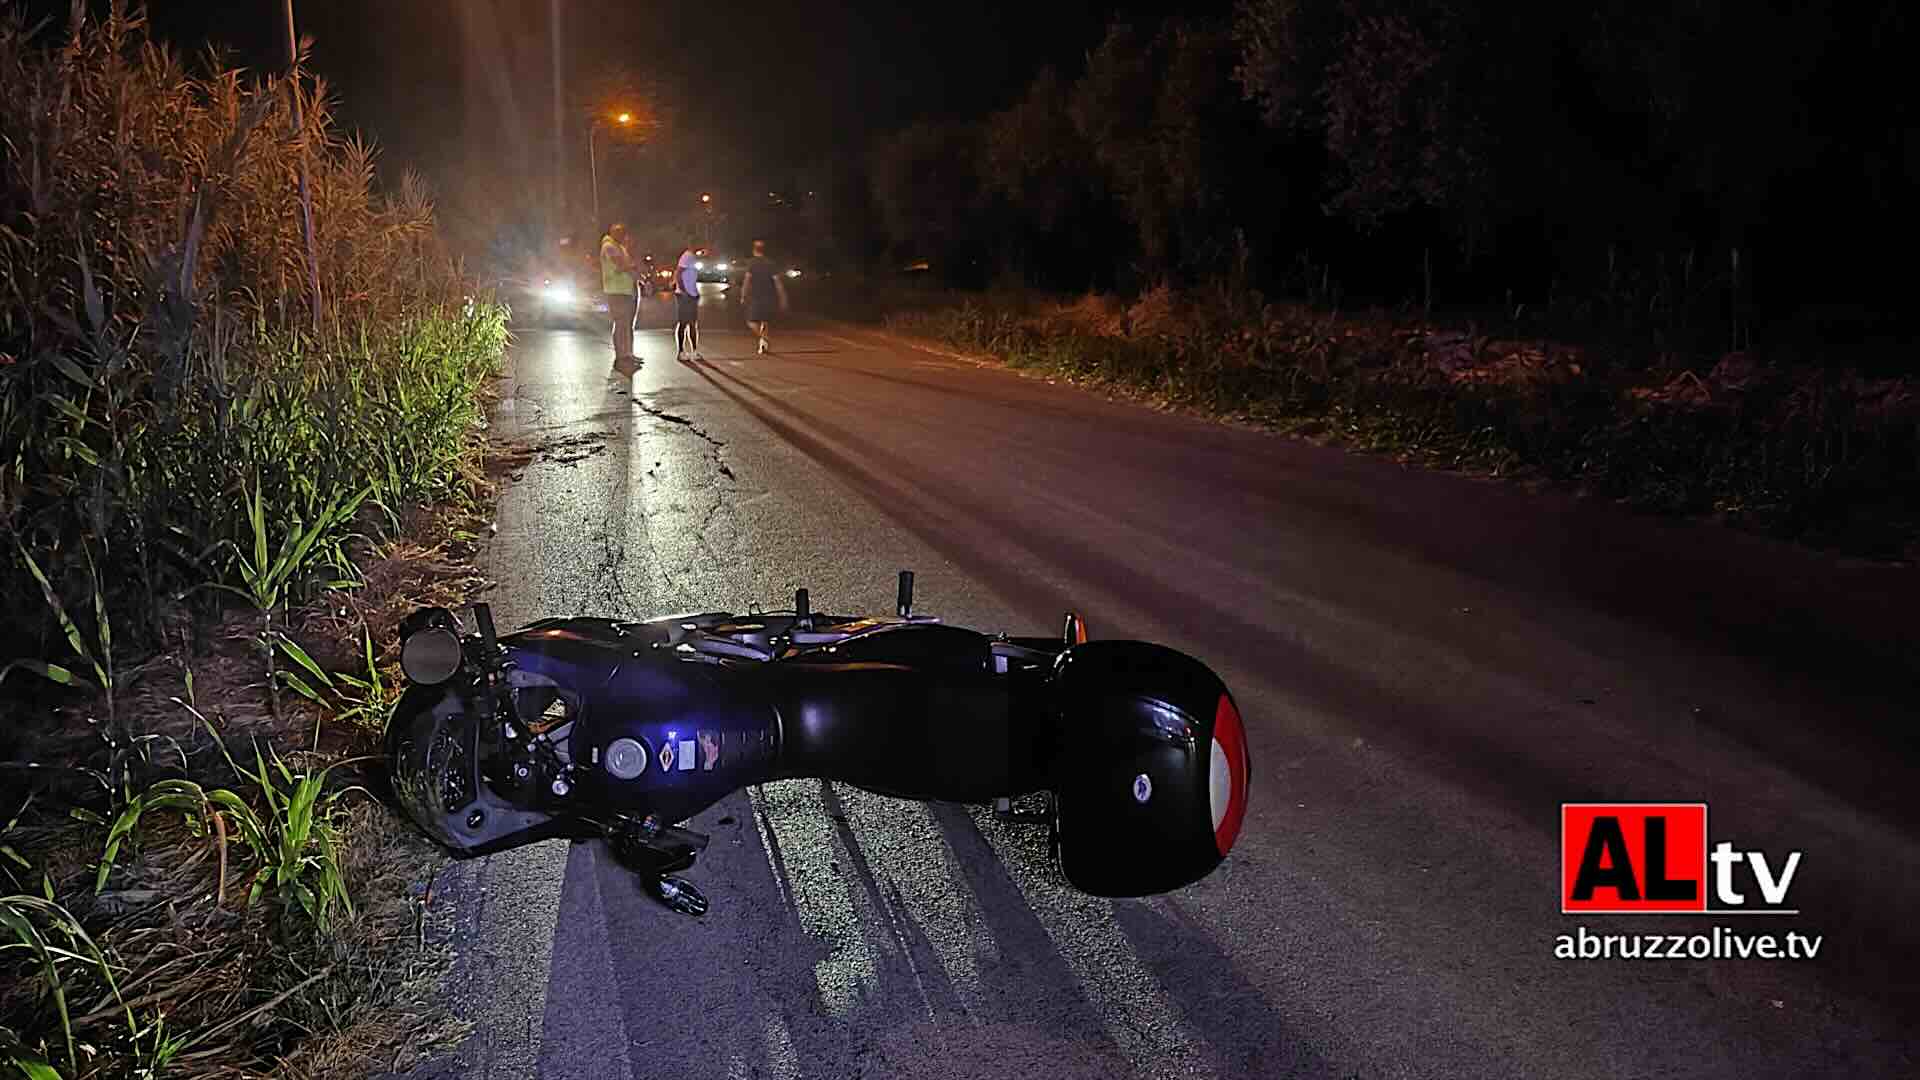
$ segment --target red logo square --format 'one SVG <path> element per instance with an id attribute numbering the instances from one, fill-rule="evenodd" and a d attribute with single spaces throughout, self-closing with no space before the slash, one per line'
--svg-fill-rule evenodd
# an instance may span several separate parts
<path id="1" fill-rule="evenodd" d="M 1562 805 L 1562 838 L 1561 904 L 1563 913 L 1615 913 L 1704 912 L 1707 907 L 1707 843 L 1706 804 L 1594 803 Z"/>

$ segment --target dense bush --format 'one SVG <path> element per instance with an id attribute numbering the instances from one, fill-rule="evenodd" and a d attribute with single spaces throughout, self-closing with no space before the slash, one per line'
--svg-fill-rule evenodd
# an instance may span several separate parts
<path id="1" fill-rule="evenodd" d="M 893 314 L 891 327 L 1032 367 L 1214 413 L 1244 416 L 1446 466 L 1502 471 L 1526 468 L 1563 484 L 1664 512 L 1719 515 L 1771 532 L 1883 555 L 1898 555 L 1920 532 L 1920 381 L 1870 378 L 1813 365 L 1762 365 L 1737 352 L 1700 371 L 1648 362 L 1645 351 L 1579 347 L 1513 333 L 1503 336 L 1382 313 L 1345 317 L 1300 306 L 1269 305 L 1244 289 L 1223 285 L 1181 296 L 1162 286 L 1129 303 L 1093 295 L 1065 302 L 1016 297 Z"/>

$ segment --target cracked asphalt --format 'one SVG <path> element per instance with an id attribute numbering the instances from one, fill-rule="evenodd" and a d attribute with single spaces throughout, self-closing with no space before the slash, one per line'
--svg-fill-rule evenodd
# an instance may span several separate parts
<path id="1" fill-rule="evenodd" d="M 786 604 L 805 585 L 817 610 L 887 610 L 897 569 L 915 569 L 918 608 L 981 629 L 1049 633 L 1071 607 L 1100 635 L 1164 641 L 1201 657 L 1234 686 L 1248 721 L 1256 786 L 1239 848 L 1215 875 L 1174 895 L 1118 903 L 1073 894 L 1051 874 L 1039 830 L 995 821 L 985 807 L 901 803 L 838 785 L 796 780 L 740 792 L 688 823 L 714 840 L 692 873 L 713 906 L 698 920 L 659 907 L 595 844 L 548 843 L 455 866 L 448 886 L 458 963 L 448 993 L 476 1034 L 412 1077 L 1331 1077 L 1853 1077 L 1914 1075 L 1919 857 L 1911 674 L 1862 662 L 1848 638 L 1912 618 L 1913 569 L 1853 566 L 1695 525 L 1642 521 L 1606 508 L 1148 411 L 833 325 L 776 330 L 776 355 L 760 358 L 717 290 L 706 309 L 705 364 L 680 364 L 650 302 L 637 373 L 614 371 L 603 333 L 525 332 L 517 344 L 492 436 L 542 448 L 503 493 L 487 565 L 502 629 L 550 615 L 647 615 Z M 1713 837 L 1752 851 L 1803 853 L 1790 920 L 1560 915 L 1559 803 L 1586 801 L 1707 801 Z M 1556 960 L 1558 934 L 1708 931 L 1712 925 L 1822 936 L 1814 960 Z"/>

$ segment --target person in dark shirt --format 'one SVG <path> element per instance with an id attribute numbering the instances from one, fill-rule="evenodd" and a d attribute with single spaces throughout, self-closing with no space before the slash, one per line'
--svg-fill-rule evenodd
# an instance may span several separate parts
<path id="1" fill-rule="evenodd" d="M 748 325 L 758 338 L 757 354 L 770 354 L 769 328 L 775 309 L 784 314 L 788 309 L 788 300 L 781 274 L 766 256 L 765 240 L 754 240 L 753 245 L 753 257 L 749 262 L 745 276 L 742 299 Z"/>
<path id="2" fill-rule="evenodd" d="M 673 288 L 675 307 L 675 334 L 677 358 L 700 360 L 705 359 L 699 350 L 698 331 L 699 286 L 696 253 L 696 240 L 689 238 L 677 262 Z"/>

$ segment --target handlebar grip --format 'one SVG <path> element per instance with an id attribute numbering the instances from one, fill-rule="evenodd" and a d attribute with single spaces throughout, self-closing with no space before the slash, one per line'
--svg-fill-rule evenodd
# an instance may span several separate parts
<path id="1" fill-rule="evenodd" d="M 489 605 L 485 603 L 475 603 L 474 608 L 476 623 L 481 635 L 484 646 L 490 654 L 498 648 L 498 644 L 495 625 L 491 613 Z"/>
<path id="2" fill-rule="evenodd" d="M 913 593 L 914 572 L 910 570 L 901 570 L 899 577 L 897 604 L 898 615 L 904 618 L 910 615 L 912 605 Z"/>

